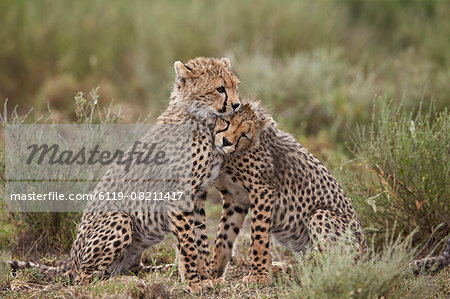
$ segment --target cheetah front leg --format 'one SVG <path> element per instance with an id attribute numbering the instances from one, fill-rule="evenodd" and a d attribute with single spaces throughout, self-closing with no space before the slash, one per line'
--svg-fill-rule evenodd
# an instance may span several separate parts
<path id="1" fill-rule="evenodd" d="M 197 263 L 198 265 L 198 249 L 195 240 L 195 229 L 193 212 L 173 212 L 169 214 L 172 227 L 172 231 L 176 236 L 178 243 L 177 250 L 178 248 L 178 267 L 181 279 L 184 282 L 188 282 L 190 291 L 194 293 L 201 293 L 204 288 L 212 288 L 213 284 L 209 279 L 201 281 L 198 272 Z"/>
<path id="2" fill-rule="evenodd" d="M 198 251 L 197 267 L 199 276 L 203 280 L 211 278 L 210 265 L 209 266 L 210 255 L 208 239 L 206 231 L 205 207 L 206 197 L 206 192 L 203 192 L 198 198 L 195 203 L 194 208 L 194 214 L 195 236 L 195 241 Z"/>
<path id="3" fill-rule="evenodd" d="M 251 283 L 256 282 L 260 284 L 271 284 L 271 278 L 269 270 L 271 266 L 270 241 L 270 237 L 269 235 L 271 223 L 273 202 L 275 194 L 275 192 L 272 188 L 264 186 L 254 186 L 252 191 L 250 193 L 250 197 L 252 214 L 251 223 L 251 250 L 250 254 L 251 262 L 251 273 L 243 278 L 243 282 Z"/>
<path id="4" fill-rule="evenodd" d="M 222 215 L 220 221 L 215 241 L 214 256 L 211 271 L 214 278 L 218 278 L 223 275 L 232 255 L 234 243 L 242 226 L 248 212 L 248 208 L 243 207 L 234 202 L 231 194 L 225 189 L 220 191 L 223 203 Z"/>
<path id="5" fill-rule="evenodd" d="M 215 279 L 211 280 L 211 273 L 209 261 L 210 261 L 210 255 L 208 239 L 206 231 L 205 207 L 206 197 L 206 192 L 200 194 L 195 202 L 194 207 L 194 211 L 193 215 L 194 221 L 195 245 L 198 251 L 197 258 L 193 257 L 197 264 L 197 270 L 201 281 L 197 284 L 199 288 L 210 288 L 218 284 L 222 284 L 224 282 L 220 279 Z M 192 290 L 192 283 L 191 288 Z"/>

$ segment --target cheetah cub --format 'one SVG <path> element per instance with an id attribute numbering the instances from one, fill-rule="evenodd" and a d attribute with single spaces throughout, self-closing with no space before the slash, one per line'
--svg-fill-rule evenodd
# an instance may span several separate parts
<path id="1" fill-rule="evenodd" d="M 241 99 L 242 105 L 241 110 L 232 116 L 217 118 L 214 130 L 214 143 L 216 150 L 226 156 L 223 168 L 215 184 L 222 196 L 223 208 L 215 243 L 212 271 L 217 278 L 223 275 L 232 254 L 233 245 L 249 209 L 251 209 L 251 273 L 243 278 L 245 282 L 255 282 L 266 284 L 272 282 L 269 271 L 271 264 L 269 232 L 273 235 L 277 241 L 299 253 L 303 252 L 314 245 L 320 247 L 326 242 L 334 242 L 339 237 L 346 235 L 347 229 L 351 231 L 350 242 L 356 246 L 356 250 L 361 251 L 366 247 L 365 239 L 355 212 L 343 190 L 323 164 L 290 135 L 280 130 L 270 115 L 258 102 Z"/>
<path id="2" fill-rule="evenodd" d="M 108 207 L 97 206 L 94 212 L 85 211 L 81 219 L 69 259 L 59 267 L 47 267 L 43 265 L 14 261 L 10 263 L 13 269 L 29 267 L 37 268 L 50 275 L 63 274 L 77 281 L 88 282 L 95 276 L 100 278 L 144 270 L 140 260 L 143 252 L 153 245 L 161 241 L 169 233 L 174 234 L 178 242 L 178 267 L 182 280 L 188 281 L 192 291 L 196 292 L 201 291 L 202 286 L 211 286 L 209 260 L 209 252 L 206 233 L 204 203 L 206 196 L 206 191 L 214 176 L 213 168 L 217 168 L 218 161 L 212 153 L 213 146 L 212 131 L 215 119 L 219 115 L 230 115 L 240 108 L 240 101 L 237 95 L 238 78 L 231 69 L 230 61 L 225 58 L 220 59 L 199 57 L 184 63 L 177 61 L 174 65 L 176 78 L 168 107 L 157 120 L 157 124 L 186 124 L 192 126 L 192 143 L 185 146 L 192 149 L 192 159 L 188 158 L 188 169 L 175 169 L 173 175 L 182 177 L 186 173 L 192 172 L 190 181 L 191 185 L 190 197 L 193 204 L 189 212 L 108 212 Z M 102 192 L 132 192 L 133 184 L 125 183 L 128 174 L 123 165 L 113 164 L 95 188 L 98 194 Z M 140 140 L 141 144 L 150 143 L 155 136 L 147 134 Z M 132 165 L 132 171 L 143 174 L 146 170 Z M 93 201 L 94 205 L 105 204 L 105 201 Z M 138 152 L 144 148 L 136 148 Z"/>
<path id="3" fill-rule="evenodd" d="M 269 271 L 271 264 L 269 249 L 269 232 L 273 235 L 277 241 L 299 253 L 313 247 L 322 248 L 325 242 L 334 243 L 339 238 L 345 238 L 360 253 L 367 247 L 360 223 L 345 193 L 324 165 L 290 135 L 278 129 L 270 114 L 257 102 L 241 98 L 242 106 L 240 111 L 232 116 L 217 118 L 213 133 L 216 151 L 226 156 L 222 171 L 214 185 L 222 192 L 223 208 L 216 238 L 212 270 L 215 277 L 221 277 L 225 271 L 231 256 L 234 243 L 249 209 L 251 209 L 251 273 L 244 277 L 244 281 L 266 284 L 271 282 Z M 442 255 L 414 261 L 411 266 L 412 272 L 416 275 L 423 271 L 442 269 L 450 264 L 450 237 L 446 249 Z"/>

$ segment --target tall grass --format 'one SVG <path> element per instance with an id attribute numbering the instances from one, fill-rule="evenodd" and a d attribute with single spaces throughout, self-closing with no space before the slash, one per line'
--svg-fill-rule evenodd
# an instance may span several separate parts
<path id="1" fill-rule="evenodd" d="M 0 221 L 2 229 L 0 231 L 0 250 L 12 251 L 16 254 L 25 258 L 31 256 L 35 257 L 42 254 L 46 255 L 50 252 L 55 253 L 62 253 L 66 252 L 71 248 L 76 232 L 76 225 L 82 213 L 77 212 L 70 212 L 62 213 L 50 212 L 42 213 L 38 212 L 16 213 L 6 212 L 3 200 L 0 200 Z M 75 116 L 74 122 L 80 124 L 95 123 L 112 124 L 121 122 L 123 118 L 120 111 L 120 107 L 112 107 L 112 104 L 106 106 L 99 104 L 98 88 L 91 90 L 89 97 L 85 96 L 83 92 L 79 92 L 73 97 Z M 9 114 L 6 103 L 0 113 L 0 130 L 3 130 L 6 124 L 20 124 L 34 122 L 29 117 L 29 113 L 24 115 L 19 114 L 16 107 Z M 5 151 L 0 149 L 0 197 L 5 200 Z M 43 115 L 39 121 L 43 123 L 56 123 L 51 109 L 45 118 Z"/>
<path id="2" fill-rule="evenodd" d="M 381 104 L 381 112 L 375 115 L 371 123 L 360 127 L 359 133 L 355 134 L 355 151 L 357 166 L 349 164 L 342 175 L 346 188 L 354 199 L 355 204 L 363 219 L 364 225 L 377 231 L 382 232 L 390 225 L 396 224 L 399 231 L 410 233 L 418 226 L 420 230 L 415 236 L 416 241 L 436 243 L 450 234 L 450 207 L 449 203 L 450 165 L 449 155 L 450 149 L 450 112 L 446 109 L 437 113 L 433 106 L 426 109 L 419 108 L 415 111 L 391 104 Z M 367 169 L 361 171 L 362 166 Z"/>

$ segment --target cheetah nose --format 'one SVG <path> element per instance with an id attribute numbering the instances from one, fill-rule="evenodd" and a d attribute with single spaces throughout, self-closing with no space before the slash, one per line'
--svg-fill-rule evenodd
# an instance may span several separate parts
<path id="1" fill-rule="evenodd" d="M 223 137 L 222 144 L 224 146 L 230 146 L 233 144 L 225 137 Z"/>
<path id="2" fill-rule="evenodd" d="M 232 106 L 233 110 L 235 111 L 240 107 L 240 103 L 233 103 Z"/>

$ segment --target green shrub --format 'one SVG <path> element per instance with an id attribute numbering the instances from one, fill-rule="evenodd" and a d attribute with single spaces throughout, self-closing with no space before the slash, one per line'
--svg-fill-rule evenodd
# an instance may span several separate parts
<path id="1" fill-rule="evenodd" d="M 355 140 L 355 154 L 361 166 L 365 167 L 371 172 L 362 174 L 356 169 L 346 170 L 345 184 L 362 216 L 364 224 L 381 232 L 389 225 L 396 224 L 398 230 L 408 234 L 419 226 L 420 232 L 415 235 L 416 240 L 423 242 L 431 237 L 435 238 L 431 244 L 435 243 L 450 234 L 450 207 L 449 203 L 450 193 L 450 162 L 449 158 L 450 148 L 450 115 L 448 109 L 437 113 L 432 106 L 425 111 L 419 107 L 418 111 L 412 112 L 401 106 L 396 106 L 392 104 L 381 104 L 381 112 L 375 116 L 370 125 L 361 126 Z M 444 224 L 437 230 L 439 224 Z"/>
<path id="2" fill-rule="evenodd" d="M 385 242 L 379 254 L 371 248 L 368 255 L 355 262 L 356 252 L 346 245 L 329 247 L 323 254 L 311 251 L 304 255 L 293 272 L 297 274 L 296 281 L 291 286 L 293 290 L 287 295 L 292 298 L 378 298 L 382 296 L 410 298 L 422 298 L 427 295 L 429 291 L 426 287 L 430 277 L 421 276 L 412 280 L 409 265 L 413 259 L 414 251 L 409 249 L 410 240 L 402 238 L 393 239 L 392 235 Z"/>

